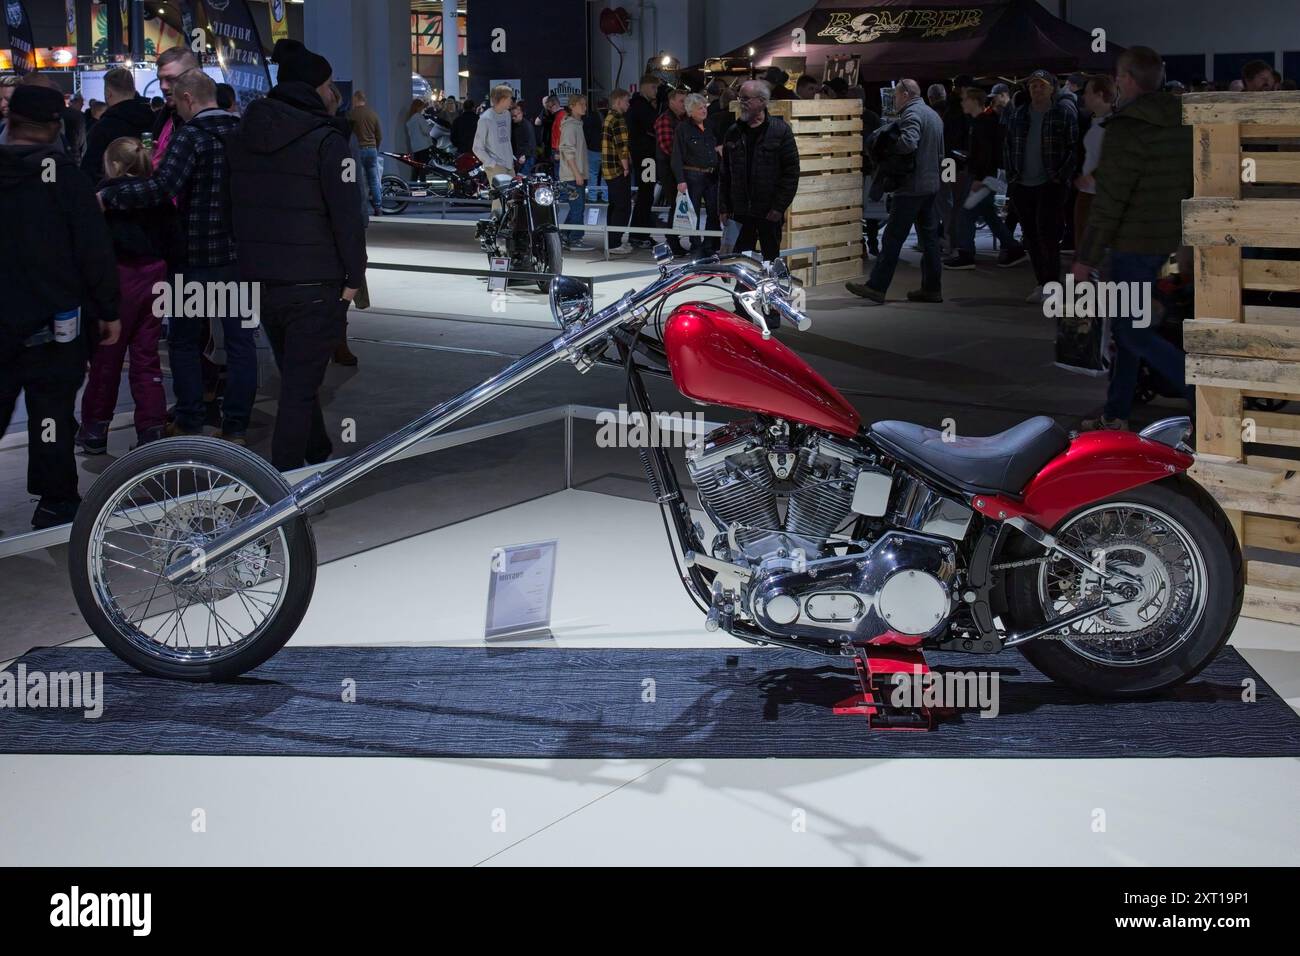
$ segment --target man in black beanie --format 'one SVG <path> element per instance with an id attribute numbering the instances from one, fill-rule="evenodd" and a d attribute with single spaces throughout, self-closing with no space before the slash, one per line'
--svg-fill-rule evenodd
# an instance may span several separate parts
<path id="1" fill-rule="evenodd" d="M 261 319 L 281 374 L 280 400 L 272 443 L 271 463 L 282 471 L 327 460 L 332 452 L 317 394 L 336 346 L 345 340 L 347 310 L 364 279 L 366 256 L 360 184 L 349 146 L 349 127 L 334 116 L 339 104 L 330 84 L 332 69 L 328 61 L 294 40 L 279 40 L 271 56 L 279 66 L 278 83 L 267 96 L 249 105 L 239 129 L 227 137 L 231 218 L 242 279 L 261 283 Z"/>
<path id="2" fill-rule="evenodd" d="M 99 337 L 108 345 L 118 340 L 118 279 L 108 228 L 96 202 L 92 183 L 58 144 L 65 101 L 60 91 L 33 83 L 16 86 L 10 103 L 4 144 L 0 146 L 0 262 L 4 262 L 3 305 L 0 309 L 0 435 L 7 429 L 19 394 L 25 394 L 28 422 L 28 491 L 40 499 L 31 522 L 36 529 L 72 521 L 80 500 L 73 442 L 77 426 L 74 416 L 75 399 L 84 377 L 88 344 Z"/>

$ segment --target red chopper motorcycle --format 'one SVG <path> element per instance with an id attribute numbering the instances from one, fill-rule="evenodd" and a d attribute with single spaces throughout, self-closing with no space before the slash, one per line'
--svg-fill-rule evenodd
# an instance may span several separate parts
<path id="1" fill-rule="evenodd" d="M 779 645 L 861 660 L 880 648 L 962 651 L 985 655 L 1015 646 L 1048 677 L 1092 696 L 1129 697 L 1149 694 L 1190 679 L 1214 657 L 1233 630 L 1243 596 L 1242 558 L 1233 532 L 1216 502 L 1189 477 L 1188 418 L 1167 418 L 1140 433 L 1102 431 L 1072 436 L 1047 417 L 1036 417 L 990 438 L 955 437 L 913 424 L 887 420 L 864 427 L 856 410 L 768 329 L 771 316 L 803 331 L 811 323 L 791 305 L 792 282 L 781 260 L 765 265 L 745 256 L 709 257 L 670 269 L 660 247 L 660 278 L 597 312 L 583 283 L 562 275 L 551 282 L 550 302 L 561 332 L 556 338 L 367 448 L 290 487 L 278 471 L 245 449 L 215 439 L 179 438 L 144 445 L 108 468 L 89 491 L 71 531 L 69 575 L 80 610 L 101 641 L 131 666 L 155 676 L 204 681 L 232 678 L 264 662 L 290 639 L 309 606 L 316 575 L 315 545 L 306 515 L 320 500 L 545 369 L 565 361 L 584 372 L 597 363 L 614 363 L 626 373 L 630 398 L 642 415 L 652 415 L 643 375 L 667 375 L 687 398 L 750 413 L 690 443 L 685 464 L 714 534 L 697 522 L 664 448 L 641 450 L 685 590 L 707 617 L 706 626 L 757 645 Z M 732 293 L 735 311 L 696 301 L 663 312 L 669 295 L 709 283 Z"/>

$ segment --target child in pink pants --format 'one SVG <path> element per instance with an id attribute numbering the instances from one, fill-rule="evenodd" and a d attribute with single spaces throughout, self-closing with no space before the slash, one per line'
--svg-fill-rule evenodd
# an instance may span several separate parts
<path id="1" fill-rule="evenodd" d="M 129 211 L 110 210 L 105 213 L 113 240 L 119 277 L 121 333 L 116 344 L 95 346 L 82 399 L 81 425 L 76 438 L 77 445 L 88 454 L 103 454 L 107 448 L 107 436 L 116 405 L 123 364 L 129 362 L 128 380 L 135 407 L 134 416 L 138 445 L 163 437 L 166 407 L 159 351 L 163 317 L 155 313 L 155 283 L 172 281 L 168 260 L 179 247 L 179 226 L 174 206 L 168 204 L 162 207 Z M 104 154 L 105 179 L 100 188 L 130 177 L 148 177 L 152 172 L 151 158 L 139 140 L 123 137 L 110 143 Z"/>

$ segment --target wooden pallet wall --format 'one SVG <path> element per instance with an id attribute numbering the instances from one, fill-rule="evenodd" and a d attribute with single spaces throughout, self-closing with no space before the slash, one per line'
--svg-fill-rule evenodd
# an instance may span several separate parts
<path id="1" fill-rule="evenodd" d="M 1300 624 L 1300 306 L 1292 303 L 1300 292 L 1300 261 L 1243 256 L 1243 248 L 1300 249 L 1300 92 L 1189 94 L 1183 97 L 1183 120 L 1194 127 L 1195 197 L 1183 203 L 1183 242 L 1194 246 L 1195 318 L 1184 325 L 1188 383 L 1196 385 L 1198 461 L 1191 474 L 1212 492 L 1228 513 L 1248 558 L 1245 615 Z"/>

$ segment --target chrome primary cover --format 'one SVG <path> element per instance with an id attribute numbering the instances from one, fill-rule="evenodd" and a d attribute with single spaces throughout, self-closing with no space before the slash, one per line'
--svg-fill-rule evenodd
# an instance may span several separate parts
<path id="1" fill-rule="evenodd" d="M 799 556 L 764 560 L 749 589 L 748 614 L 768 634 L 838 643 L 869 640 L 889 632 L 924 637 L 937 634 L 945 627 L 953 605 L 952 590 L 956 567 L 955 549 L 943 541 L 902 532 L 888 532 L 872 544 L 865 554 L 836 555 L 803 562 Z"/>

